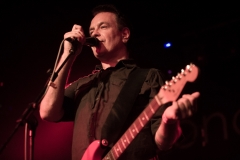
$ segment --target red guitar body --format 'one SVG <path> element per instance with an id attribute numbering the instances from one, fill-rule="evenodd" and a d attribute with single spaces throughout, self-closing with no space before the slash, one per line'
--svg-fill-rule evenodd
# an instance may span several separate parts
<path id="1" fill-rule="evenodd" d="M 96 140 L 92 142 L 87 149 L 84 154 L 82 158 L 82 160 L 99 160 L 103 159 L 101 157 L 103 154 L 105 150 L 101 148 L 101 145 L 99 140 Z"/>

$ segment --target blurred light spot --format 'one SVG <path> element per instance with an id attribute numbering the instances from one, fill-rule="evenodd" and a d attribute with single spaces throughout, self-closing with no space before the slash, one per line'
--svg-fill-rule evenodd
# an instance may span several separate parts
<path id="1" fill-rule="evenodd" d="M 165 42 L 164 47 L 167 48 L 171 47 L 172 44 L 169 42 L 167 43 L 166 44 Z"/>
<path id="2" fill-rule="evenodd" d="M 168 74 L 172 74 L 172 71 L 170 70 L 168 70 Z"/>

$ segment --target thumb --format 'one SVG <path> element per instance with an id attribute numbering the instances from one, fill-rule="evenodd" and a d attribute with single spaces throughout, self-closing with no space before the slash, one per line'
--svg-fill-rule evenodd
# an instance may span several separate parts
<path id="1" fill-rule="evenodd" d="M 200 97 L 200 92 L 196 92 L 192 93 L 192 96 L 196 98 Z"/>
<path id="2" fill-rule="evenodd" d="M 199 97 L 200 97 L 200 92 L 195 92 L 191 94 L 191 98 L 192 97 L 195 99 Z M 186 94 L 181 97 L 186 98 L 190 96 L 190 94 Z"/>

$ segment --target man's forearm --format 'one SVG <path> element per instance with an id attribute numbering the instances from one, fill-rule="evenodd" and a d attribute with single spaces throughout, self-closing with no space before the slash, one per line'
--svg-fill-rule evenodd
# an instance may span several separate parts
<path id="1" fill-rule="evenodd" d="M 58 76 L 54 82 L 50 85 L 45 95 L 40 104 L 40 115 L 42 119 L 49 121 L 57 121 L 61 119 L 64 113 L 62 106 L 63 101 L 64 97 L 64 91 L 68 75 L 69 71 L 74 60 L 74 57 L 71 57 L 61 70 L 58 75 Z M 58 66 L 59 67 L 66 57 L 67 54 L 63 54 L 59 63 Z"/>
<path id="2" fill-rule="evenodd" d="M 174 143 L 175 143 L 180 136 L 182 132 L 178 119 L 176 122 L 172 123 L 168 123 L 165 121 L 163 119 L 155 135 L 155 141 L 157 145 L 160 150 L 166 150 L 171 148 Z"/>

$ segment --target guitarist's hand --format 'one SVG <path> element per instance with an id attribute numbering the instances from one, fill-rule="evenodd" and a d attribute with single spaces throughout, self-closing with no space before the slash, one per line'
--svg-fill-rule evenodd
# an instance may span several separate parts
<path id="1" fill-rule="evenodd" d="M 200 96 L 200 92 L 194 92 L 196 93 L 185 95 L 184 95 L 178 100 L 173 102 L 172 105 L 165 110 L 162 116 L 162 121 L 155 135 L 155 141 L 157 145 L 160 150 L 165 150 L 171 148 L 172 146 L 180 136 L 182 131 L 179 124 L 179 120 L 192 116 L 195 111 L 196 113 L 197 107 L 196 101 L 199 96 Z"/>
<path id="2" fill-rule="evenodd" d="M 200 93 L 199 92 L 195 92 L 192 94 L 186 94 L 181 97 L 181 98 L 176 101 L 172 103 L 172 105 L 165 110 L 162 116 L 162 119 L 164 123 L 169 124 L 175 123 L 177 121 L 182 119 L 187 118 L 193 115 L 197 110 L 197 102 L 196 104 L 197 99 L 200 95 Z"/>

